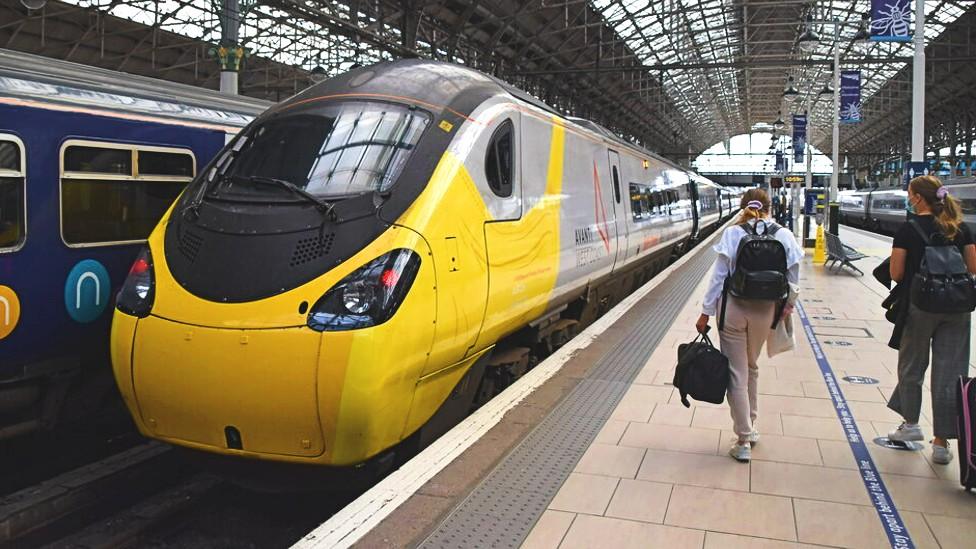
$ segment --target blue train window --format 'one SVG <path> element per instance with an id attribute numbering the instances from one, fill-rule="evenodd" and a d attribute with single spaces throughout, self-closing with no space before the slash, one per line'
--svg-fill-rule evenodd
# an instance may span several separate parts
<path id="1" fill-rule="evenodd" d="M 155 151 L 148 151 L 138 150 L 137 155 L 138 173 L 142 176 L 157 176 L 194 177 L 194 157 L 187 153 L 175 153 Z"/>
<path id="2" fill-rule="evenodd" d="M 19 248 L 26 238 L 25 165 L 23 146 L 21 142 L 12 136 L 0 135 L 0 250 L 8 251 Z"/>
<path id="3" fill-rule="evenodd" d="M 64 171 L 69 172 L 78 172 L 121 175 L 132 175 L 132 149 L 124 149 L 84 146 L 71 146 L 66 148 L 64 156 Z"/>
<path id="4" fill-rule="evenodd" d="M 70 246 L 108 245 L 137 242 L 146 239 L 164 213 L 195 174 L 195 159 L 190 151 L 168 148 L 71 140 L 62 147 L 61 202 L 62 239 Z"/>

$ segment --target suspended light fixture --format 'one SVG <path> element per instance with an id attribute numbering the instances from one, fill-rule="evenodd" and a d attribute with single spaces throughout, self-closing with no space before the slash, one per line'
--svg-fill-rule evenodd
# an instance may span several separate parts
<path id="1" fill-rule="evenodd" d="M 870 42 L 871 36 L 868 29 L 869 21 L 869 14 L 862 14 L 858 29 L 852 40 L 856 46 L 867 46 Z"/>
<path id="2" fill-rule="evenodd" d="M 799 94 L 794 85 L 794 78 L 791 74 L 788 78 L 788 85 L 786 90 L 782 94 L 784 98 L 796 98 Z"/>
<path id="3" fill-rule="evenodd" d="M 22 5 L 31 10 L 42 9 L 45 5 L 47 0 L 21 0 Z"/>
<path id="4" fill-rule="evenodd" d="M 834 95 L 834 90 L 830 85 L 829 83 L 825 83 L 822 89 L 818 92 L 820 96 Z"/>
<path id="5" fill-rule="evenodd" d="M 819 35 L 815 31 L 813 28 L 813 19 L 812 15 L 808 14 L 804 27 L 804 31 L 798 39 L 798 47 L 805 52 L 810 52 L 816 48 L 820 41 Z"/>
<path id="6" fill-rule="evenodd" d="M 314 83 L 318 83 L 323 81 L 326 76 L 326 72 L 324 68 L 317 64 L 310 72 L 310 78 Z"/>
<path id="7" fill-rule="evenodd" d="M 780 114 L 780 116 L 774 121 L 773 126 L 778 129 L 782 129 L 785 125 Z"/>

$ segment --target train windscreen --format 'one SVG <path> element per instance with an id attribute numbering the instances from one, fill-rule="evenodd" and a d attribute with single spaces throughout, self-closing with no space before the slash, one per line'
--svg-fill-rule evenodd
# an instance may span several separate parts
<path id="1" fill-rule="evenodd" d="M 221 167 L 223 177 L 218 177 L 212 191 L 247 195 L 281 193 L 280 189 L 264 185 L 251 185 L 247 182 L 263 178 L 282 180 L 317 196 L 345 196 L 375 191 L 384 192 L 392 186 L 429 122 L 429 116 L 424 112 L 402 105 L 374 102 L 342 102 L 273 116 L 251 128 L 235 143 L 229 163 Z"/>

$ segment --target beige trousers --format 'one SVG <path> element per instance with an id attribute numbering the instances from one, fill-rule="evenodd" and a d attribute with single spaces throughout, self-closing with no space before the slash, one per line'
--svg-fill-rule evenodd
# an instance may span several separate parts
<path id="1" fill-rule="evenodd" d="M 757 360 L 769 334 L 775 312 L 775 303 L 770 301 L 748 300 L 729 297 L 726 312 L 724 328 L 720 333 L 720 349 L 730 360 L 730 379 L 727 395 L 735 432 L 741 439 L 749 435 L 758 416 L 758 381 L 759 373 Z"/>

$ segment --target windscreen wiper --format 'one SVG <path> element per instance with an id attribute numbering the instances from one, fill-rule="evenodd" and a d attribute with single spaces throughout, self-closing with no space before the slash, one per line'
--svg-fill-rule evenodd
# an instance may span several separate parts
<path id="1" fill-rule="evenodd" d="M 286 180 L 264 176 L 235 174 L 226 177 L 231 180 L 243 181 L 275 186 L 285 189 L 315 205 L 317 209 L 329 216 L 329 220 L 336 221 L 336 215 L 334 211 L 335 202 L 328 202 Z"/>

